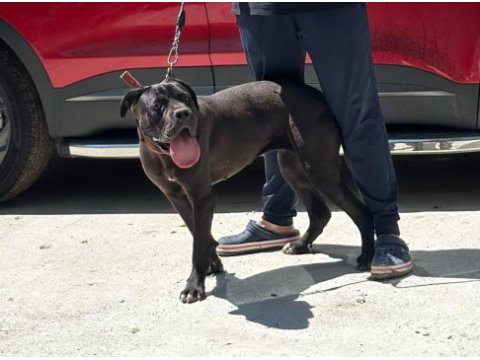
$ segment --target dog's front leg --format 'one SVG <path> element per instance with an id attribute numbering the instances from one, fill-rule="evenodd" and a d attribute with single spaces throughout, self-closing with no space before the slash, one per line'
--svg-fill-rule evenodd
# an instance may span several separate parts
<path id="1" fill-rule="evenodd" d="M 142 153 L 143 165 L 149 178 L 162 192 L 167 198 L 182 218 L 193 237 L 194 233 L 193 208 L 191 202 L 182 185 L 174 181 L 171 181 L 166 174 L 167 172 L 163 164 L 158 159 L 143 151 Z M 213 236 L 209 233 L 209 267 L 207 271 L 207 275 L 216 274 L 223 272 L 223 265 L 217 254 L 216 249 L 218 243 L 214 240 Z M 155 169 L 149 171 L 147 169 Z"/>
<path id="2" fill-rule="evenodd" d="M 170 182 L 161 189 L 185 222 L 192 236 L 194 236 L 194 228 L 193 207 L 183 188 L 178 184 Z M 223 272 L 223 265 L 216 251 L 216 247 L 218 244 L 210 233 L 208 242 L 209 250 L 209 266 L 207 271 L 207 275 L 213 275 Z"/>
<path id="3" fill-rule="evenodd" d="M 171 203 L 179 213 L 192 234 L 194 240 L 193 249 L 193 265 L 190 276 L 187 281 L 187 285 L 180 295 L 180 300 L 184 303 L 192 303 L 198 300 L 203 300 L 205 297 L 205 289 L 204 284 L 205 278 L 208 268 L 209 259 L 208 250 L 208 239 L 211 235 L 204 241 L 201 236 L 198 236 L 199 231 L 195 232 L 195 214 L 202 213 L 202 209 L 193 204 L 201 204 L 201 200 L 197 200 L 198 196 L 194 194 L 188 196 L 185 190 L 180 184 L 171 182 L 162 184 L 161 188 L 164 193 Z M 207 249 L 205 254 L 205 244 L 207 244 Z M 205 258 L 207 263 L 205 269 Z M 190 193 L 195 192 L 190 189 Z"/>
<path id="4" fill-rule="evenodd" d="M 211 186 L 209 180 L 185 190 L 192 206 L 193 214 L 193 243 L 192 270 L 187 282 L 187 286 L 181 293 L 180 298 L 183 303 L 192 303 L 198 300 L 203 300 L 205 297 L 205 279 L 210 263 L 210 248 L 211 226 L 213 217 L 214 203 Z"/>

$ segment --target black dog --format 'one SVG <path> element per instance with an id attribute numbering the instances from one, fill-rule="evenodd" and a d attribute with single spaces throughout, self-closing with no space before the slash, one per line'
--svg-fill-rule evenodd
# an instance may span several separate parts
<path id="1" fill-rule="evenodd" d="M 214 209 L 212 193 L 212 184 L 228 178 L 241 170 L 265 152 L 279 150 L 279 161 L 284 177 L 302 200 L 308 212 L 310 223 L 308 229 L 301 240 L 285 245 L 283 252 L 290 254 L 306 253 L 329 221 L 331 214 L 321 196 L 326 196 L 335 204 L 348 213 L 360 230 L 362 239 L 362 249 L 357 261 L 360 269 L 368 269 L 373 253 L 373 222 L 364 204 L 357 198 L 349 180 L 351 175 L 342 164 L 339 152 L 341 142 L 338 128 L 321 92 L 309 86 L 289 83 L 255 82 L 233 87 L 209 96 L 197 97 L 189 86 L 177 79 L 130 91 L 124 97 L 121 104 L 121 117 L 130 109 L 137 122 L 140 147 L 140 157 L 146 175 L 167 197 L 182 217 L 193 236 L 193 268 L 180 297 L 182 302 L 189 303 L 205 298 L 204 282 L 206 274 L 223 272 L 222 264 L 216 253 L 216 242 L 210 233 Z"/>

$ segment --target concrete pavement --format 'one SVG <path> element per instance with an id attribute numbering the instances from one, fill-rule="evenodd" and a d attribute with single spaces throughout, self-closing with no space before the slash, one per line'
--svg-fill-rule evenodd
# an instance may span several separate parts
<path id="1" fill-rule="evenodd" d="M 411 356 L 478 355 L 480 351 L 480 224 L 480 199 L 471 196 L 478 195 L 476 158 L 467 158 L 459 169 L 457 162 L 396 160 L 404 199 L 401 224 L 402 236 L 409 243 L 415 263 L 413 274 L 403 279 L 385 282 L 369 281 L 367 273 L 356 272 L 354 265 L 360 240 L 356 228 L 344 213 L 335 211 L 327 229 L 316 242 L 313 255 L 287 256 L 278 251 L 224 259 L 225 274 L 207 279 L 208 298 L 202 302 L 184 306 L 178 299 L 190 269 L 191 238 L 181 220 L 143 179 L 142 175 L 132 174 L 131 182 L 119 180 L 111 192 L 103 191 L 101 178 L 89 182 L 81 176 L 77 185 L 56 180 L 59 175 L 48 177 L 23 197 L 0 207 L 0 355 L 46 356 L 141 355 L 172 356 L 370 356 Z M 219 209 L 214 219 L 213 234 L 218 236 L 242 230 L 248 219 L 259 217 L 257 186 L 261 181 L 248 186 L 220 189 Z M 434 184 L 439 178 L 439 167 L 445 174 L 456 170 L 458 179 Z M 301 211 L 295 222 L 300 231 L 307 228 L 307 216 Z M 102 179 L 119 178 L 126 165 L 118 164 L 119 173 L 107 171 Z M 72 185 L 78 194 L 69 198 Z"/>

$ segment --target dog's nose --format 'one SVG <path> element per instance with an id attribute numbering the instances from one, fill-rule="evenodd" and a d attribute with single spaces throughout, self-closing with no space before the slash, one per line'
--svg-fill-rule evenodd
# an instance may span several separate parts
<path id="1" fill-rule="evenodd" d="M 183 121 L 187 119 L 190 115 L 191 114 L 190 110 L 186 109 L 181 109 L 183 110 L 179 110 L 175 111 L 174 115 L 177 120 Z"/>

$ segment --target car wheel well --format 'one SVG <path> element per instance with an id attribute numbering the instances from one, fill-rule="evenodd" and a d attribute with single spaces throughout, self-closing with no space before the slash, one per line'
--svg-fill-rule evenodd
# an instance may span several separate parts
<path id="1" fill-rule="evenodd" d="M 53 141 L 48 134 L 48 130 L 42 105 L 37 90 L 31 77 L 26 68 L 14 51 L 4 42 L 0 38 L 0 109 L 1 113 L 0 132 L 0 202 L 9 199 L 27 189 L 38 177 L 46 167 L 53 153 Z"/>

